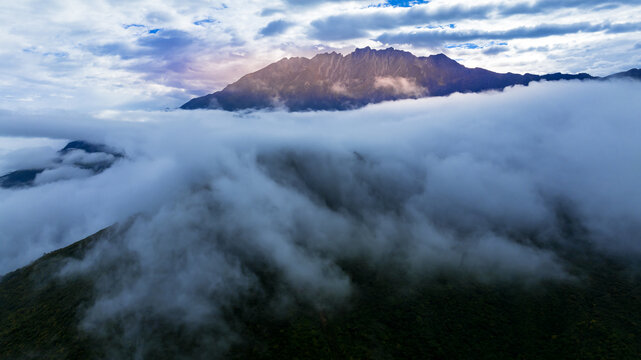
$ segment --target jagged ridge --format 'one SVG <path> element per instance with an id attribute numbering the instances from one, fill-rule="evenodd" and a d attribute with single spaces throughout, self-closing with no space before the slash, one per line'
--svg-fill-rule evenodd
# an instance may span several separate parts
<path id="1" fill-rule="evenodd" d="M 247 75 L 218 92 L 194 99 L 181 106 L 182 109 L 216 109 L 233 110 L 285 107 L 292 111 L 321 110 L 343 110 L 356 108 L 372 103 L 390 100 L 448 95 L 457 92 L 480 92 L 519 84 L 525 85 L 532 81 L 571 79 L 596 79 L 585 73 L 573 75 L 559 73 L 546 75 L 498 73 L 480 68 L 468 68 L 442 54 L 425 57 L 418 57 L 408 52 L 392 49 L 376 50 L 366 47 L 344 56 L 335 52 L 319 54 L 310 59 L 301 57 L 285 58 L 262 69 Z"/>

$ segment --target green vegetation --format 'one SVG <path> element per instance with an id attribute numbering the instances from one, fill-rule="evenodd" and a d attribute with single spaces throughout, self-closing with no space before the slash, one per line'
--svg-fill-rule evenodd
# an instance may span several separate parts
<path id="1" fill-rule="evenodd" d="M 333 309 L 320 312 L 301 305 L 287 314 L 276 315 L 259 299 L 248 299 L 227 314 L 242 341 L 234 342 L 224 357 L 236 359 L 595 359 L 638 359 L 641 355 L 641 281 L 619 264 L 593 256 L 581 262 L 582 279 L 574 282 L 547 282 L 530 285 L 511 282 L 481 283 L 462 276 L 442 275 L 410 285 L 403 274 L 345 264 L 344 270 L 352 276 L 356 291 L 348 303 Z M 92 303 L 92 283 L 86 278 L 59 279 L 54 275 L 68 257 L 78 258 L 102 235 L 99 233 L 78 243 L 46 255 L 29 266 L 6 275 L 0 282 L 0 359 L 72 359 L 103 358 L 111 343 L 80 331 L 78 325 L 84 309 Z M 160 321 L 146 324 L 161 345 L 144 353 L 145 358 L 175 358 L 175 354 L 208 358 L 200 337 L 218 335 L 211 329 L 185 329 Z"/>
<path id="2" fill-rule="evenodd" d="M 595 270 L 585 285 L 549 283 L 532 288 L 516 284 L 486 285 L 473 282 L 443 278 L 430 281 L 417 288 L 401 289 L 390 277 L 361 278 L 356 281 L 360 286 L 360 292 L 353 300 L 351 308 L 334 314 L 300 313 L 293 317 L 279 322 L 262 320 L 254 323 L 246 336 L 254 339 L 252 346 L 240 345 L 235 349 L 237 358 L 255 358 L 390 359 L 638 359 L 641 354 L 641 285 L 638 281 L 632 281 L 620 270 L 602 267 Z"/>
<path id="3" fill-rule="evenodd" d="M 89 246 L 104 234 L 104 230 L 95 235 L 64 248 L 45 255 L 30 265 L 6 275 L 0 280 L 0 359 L 85 359 L 91 356 L 90 338 L 79 331 L 78 325 L 82 309 L 91 304 L 93 287 L 90 281 L 81 278 L 65 279 L 58 279 L 56 274 L 63 265 L 66 258 L 80 258 Z"/>

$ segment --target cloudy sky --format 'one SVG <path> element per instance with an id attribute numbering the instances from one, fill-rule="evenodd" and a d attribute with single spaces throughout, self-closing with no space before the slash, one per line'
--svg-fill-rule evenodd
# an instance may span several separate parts
<path id="1" fill-rule="evenodd" d="M 512 1 L 484 0 L 385 1 L 249 0 L 236 1 L 218 0 L 199 1 L 101 0 L 88 2 L 77 0 L 26 0 L 1 3 L 0 8 L 0 109 L 61 109 L 86 111 L 175 108 L 191 97 L 212 92 L 248 73 L 283 57 L 308 56 L 327 51 L 350 52 L 356 47 L 386 48 L 391 46 L 421 55 L 443 52 L 469 67 L 478 66 L 501 72 L 588 72 L 594 75 L 604 75 L 640 66 L 641 60 L 641 0 L 618 1 L 602 0 L 516 0 Z"/>

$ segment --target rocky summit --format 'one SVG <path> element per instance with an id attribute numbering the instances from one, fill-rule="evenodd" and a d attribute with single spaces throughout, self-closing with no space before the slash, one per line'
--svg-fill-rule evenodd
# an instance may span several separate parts
<path id="1" fill-rule="evenodd" d="M 184 109 L 221 109 L 231 111 L 247 109 L 283 108 L 293 111 L 324 110 L 348 110 L 383 101 L 434 96 L 443 96 L 458 92 L 466 93 L 500 89 L 517 84 L 527 85 L 530 81 L 576 79 L 595 79 L 591 75 L 583 73 L 574 75 L 557 73 L 546 75 L 499 73 L 480 68 L 468 68 L 442 54 L 418 57 L 409 52 L 394 49 L 376 50 L 366 47 L 355 51 L 345 56 L 336 52 L 319 54 L 310 59 L 302 57 L 285 58 L 262 69 L 244 76 L 220 91 L 193 99 L 180 107 Z"/>

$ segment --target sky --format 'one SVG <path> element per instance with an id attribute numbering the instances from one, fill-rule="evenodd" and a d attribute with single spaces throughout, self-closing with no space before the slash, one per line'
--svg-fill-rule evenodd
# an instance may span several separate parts
<path id="1" fill-rule="evenodd" d="M 0 109 L 33 111 L 50 109 L 97 112 L 108 110 L 155 110 L 176 108 L 191 98 L 216 91 L 247 73 L 257 70 L 284 57 L 301 56 L 309 57 L 321 52 L 335 51 L 347 54 L 357 47 L 394 48 L 410 51 L 417 55 L 428 55 L 442 52 L 469 67 L 483 67 L 494 71 L 523 73 L 586 72 L 600 76 L 641 66 L 641 0 L 622 1 L 596 0 L 577 1 L 527 0 L 504 1 L 498 0 L 464 1 L 459 0 L 409 1 L 280 0 L 206 1 L 99 0 L 90 2 L 75 0 L 25 0 L 0 3 Z"/>

